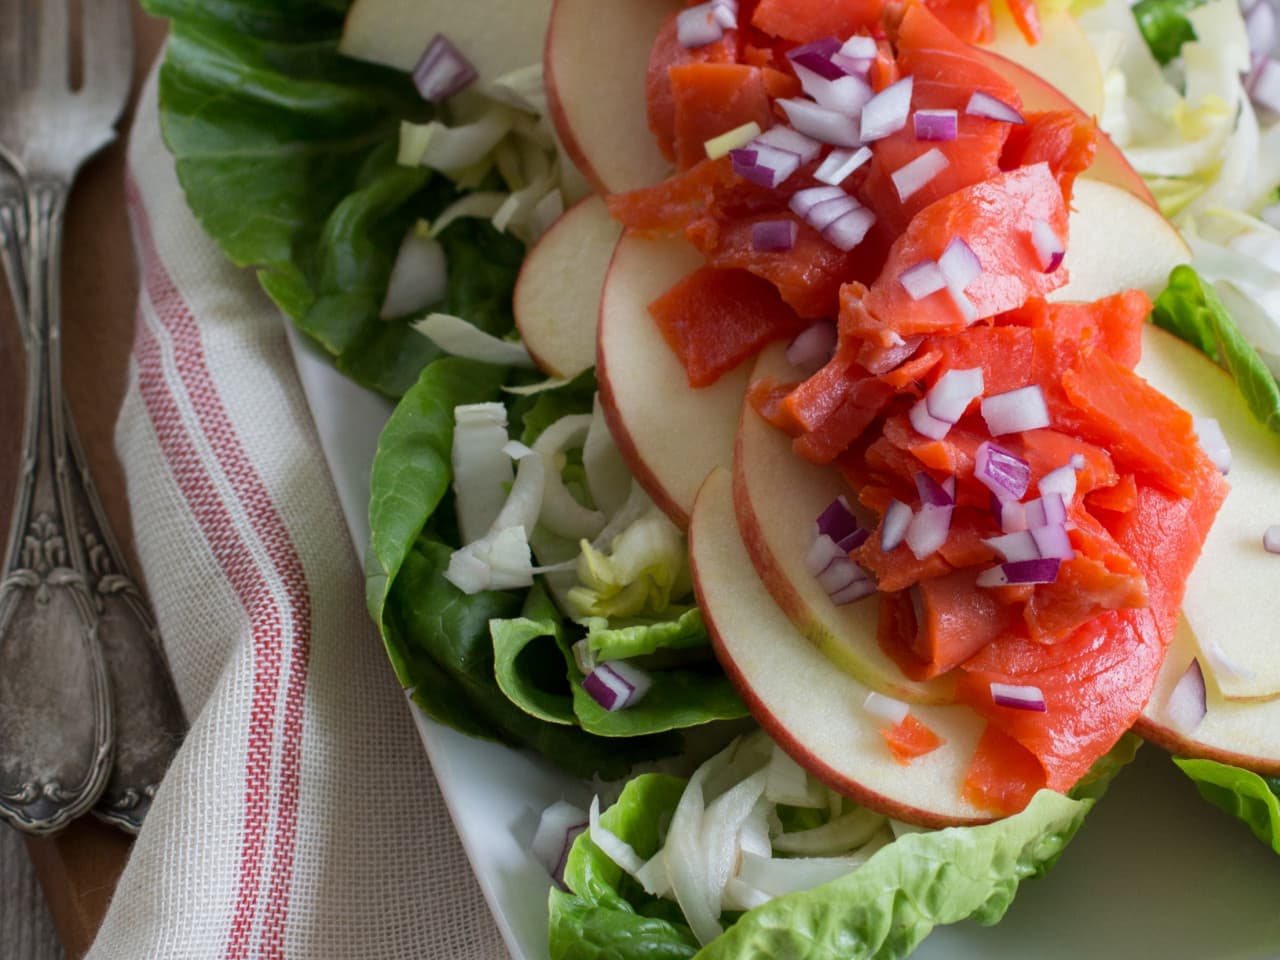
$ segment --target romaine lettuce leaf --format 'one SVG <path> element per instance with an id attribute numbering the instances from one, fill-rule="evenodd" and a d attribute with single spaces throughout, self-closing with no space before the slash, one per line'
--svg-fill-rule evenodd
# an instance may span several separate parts
<path id="1" fill-rule="evenodd" d="M 1242 335 L 1210 284 L 1206 282 L 1189 266 L 1180 265 L 1172 272 L 1167 289 L 1156 299 L 1153 322 L 1195 346 L 1230 373 L 1254 417 L 1273 432 L 1280 433 L 1280 389 L 1275 378 L 1256 351 Z"/>
<path id="2" fill-rule="evenodd" d="M 1245 823 L 1259 840 L 1280 855 L 1280 780 L 1264 778 L 1256 773 L 1212 760 L 1174 758 L 1175 764 L 1195 782 L 1202 797 Z"/>

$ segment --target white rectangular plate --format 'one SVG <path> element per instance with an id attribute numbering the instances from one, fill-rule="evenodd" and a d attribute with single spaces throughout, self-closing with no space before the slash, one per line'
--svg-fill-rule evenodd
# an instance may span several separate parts
<path id="1" fill-rule="evenodd" d="M 1146 746 L 1135 764 L 1121 775 L 1054 868 L 1044 879 L 1024 884 L 1003 922 L 990 929 L 967 923 L 937 930 L 913 956 L 917 960 L 1130 960 L 1155 956 L 1165 960 L 1272 960 L 1280 956 L 1280 859 L 1252 837 L 1244 826 L 1200 801 L 1195 788 L 1157 747 Z M 547 960 L 547 876 L 527 851 L 541 810 L 562 797 L 586 807 L 591 790 L 532 755 L 470 738 L 431 721 L 410 704 L 436 776 L 480 884 L 515 960 Z M 368 544 L 368 479 L 376 438 L 390 410 L 388 403 L 347 381 L 290 330 L 300 375 L 359 556 Z"/>

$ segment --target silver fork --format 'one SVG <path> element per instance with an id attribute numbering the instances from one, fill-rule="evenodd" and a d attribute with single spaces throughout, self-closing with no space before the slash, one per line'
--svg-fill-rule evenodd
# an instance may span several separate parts
<path id="1" fill-rule="evenodd" d="M 112 769 L 113 727 L 112 698 L 99 630 L 109 624 L 116 639 L 133 634 L 157 653 L 150 618 L 133 584 L 119 573 L 118 557 L 74 439 L 62 394 L 60 304 L 62 220 L 70 185 L 83 162 L 114 138 L 114 126 L 127 97 L 132 74 L 132 38 L 128 0 L 80 0 L 80 49 L 74 50 L 68 0 L 0 0 L 0 158 L 16 171 L 23 201 L 0 206 L 0 229 L 5 231 L 5 261 L 27 351 L 27 410 L 23 444 L 23 470 L 0 590 L 0 815 L 27 832 L 52 832 L 92 806 L 106 786 Z M 151 798 L 129 791 L 109 804 L 113 818 L 133 827 Z M 79 52 L 82 84 L 71 88 L 71 63 Z"/>

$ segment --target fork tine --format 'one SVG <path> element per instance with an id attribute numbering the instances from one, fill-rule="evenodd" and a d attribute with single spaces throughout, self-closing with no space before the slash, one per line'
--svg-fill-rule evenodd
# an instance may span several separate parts
<path id="1" fill-rule="evenodd" d="M 132 4 L 127 0 L 81 0 L 82 40 L 82 54 L 84 89 L 101 102 L 118 102 L 122 108 L 132 81 L 133 61 Z"/>
<path id="2" fill-rule="evenodd" d="M 68 0 L 27 0 L 28 13 L 38 20 L 39 26 L 37 49 L 38 53 L 38 72 L 39 84 L 50 89 L 61 89 L 69 87 L 70 69 L 70 48 Z"/>

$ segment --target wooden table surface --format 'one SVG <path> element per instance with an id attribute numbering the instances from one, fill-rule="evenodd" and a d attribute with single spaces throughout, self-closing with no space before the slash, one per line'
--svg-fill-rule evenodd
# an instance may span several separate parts
<path id="1" fill-rule="evenodd" d="M 114 423 L 124 394 L 137 289 L 123 190 L 125 146 L 120 140 L 86 166 L 72 193 L 67 216 L 63 281 L 65 385 L 97 485 L 126 555 L 137 571 L 123 476 L 113 450 Z M 96 933 L 130 849 L 128 836 L 91 818 L 84 818 L 54 838 L 30 840 L 27 845 L 69 958 L 82 957 Z M 23 410 L 23 355 L 7 294 L 0 297 L 0 531 L 7 531 L 15 487 Z M 165 24 L 135 11 L 136 62 L 135 98 L 162 42 Z M 126 131 L 132 111 L 120 125 Z"/>

